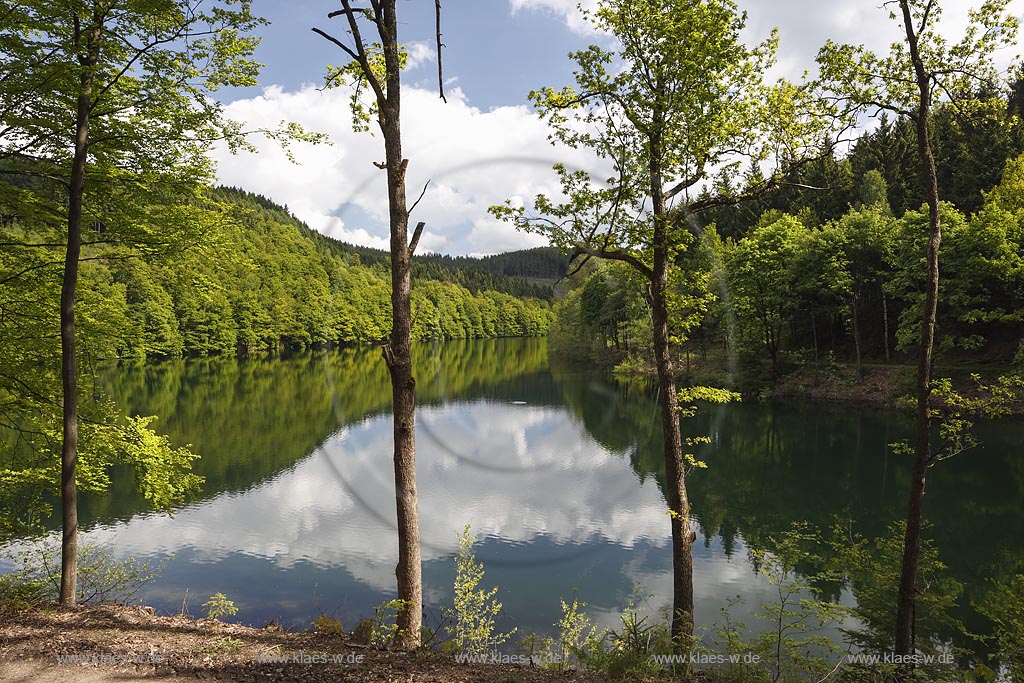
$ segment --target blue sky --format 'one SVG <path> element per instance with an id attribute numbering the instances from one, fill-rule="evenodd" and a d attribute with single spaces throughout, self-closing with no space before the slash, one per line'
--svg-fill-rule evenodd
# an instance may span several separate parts
<path id="1" fill-rule="evenodd" d="M 529 91 L 553 77 L 568 82 L 571 76 L 571 66 L 566 56 L 569 51 L 585 47 L 591 40 L 569 29 L 562 17 L 549 10 L 512 9 L 505 0 L 444 0 L 442 22 L 446 78 L 454 79 L 477 107 L 521 104 Z M 314 25 L 342 38 L 343 18 L 326 19 L 327 12 L 341 6 L 336 0 L 308 0 L 291 3 L 280 0 L 254 0 L 254 10 L 272 22 L 263 32 L 263 41 L 256 56 L 265 66 L 260 81 L 296 89 L 307 83 L 321 83 L 325 64 L 339 64 L 346 60 L 340 49 L 310 31 Z M 434 46 L 434 3 L 429 0 L 400 0 L 401 42 Z M 434 66 L 411 75 L 408 84 L 435 88 Z M 262 87 L 233 92 L 232 99 L 259 94 Z"/>
<path id="2" fill-rule="evenodd" d="M 545 244 L 539 236 L 522 234 L 488 216 L 487 207 L 507 200 L 528 201 L 538 193 L 557 193 L 551 166 L 555 161 L 601 173 L 600 165 L 585 152 L 552 148 L 546 130 L 527 104 L 527 92 L 542 86 L 559 87 L 573 83 L 568 53 L 594 43 L 610 44 L 607 37 L 593 33 L 575 10 L 578 0 L 443 0 L 444 64 L 448 105 L 437 98 L 434 52 L 434 3 L 430 0 L 399 0 L 400 41 L 408 47 L 412 59 L 403 77 L 403 130 L 405 155 L 409 158 L 408 189 L 412 201 L 429 179 L 430 186 L 413 220 L 428 222 L 420 248 L 454 255 L 492 253 Z M 316 230 L 346 241 L 387 249 L 386 189 L 383 174 L 371 164 L 384 158 L 380 136 L 352 132 L 346 90 L 319 91 L 326 65 L 347 61 L 340 49 L 310 31 L 313 25 L 345 38 L 340 18 L 327 20 L 326 13 L 340 7 L 338 0 L 254 0 L 254 10 L 272 23 L 263 29 L 257 59 L 266 64 L 258 87 L 220 93 L 230 116 L 252 127 L 270 127 L 288 119 L 330 136 L 333 145 L 297 145 L 293 150 L 299 164 L 291 164 L 273 142 L 254 140 L 261 153 L 231 156 L 222 149 L 213 150 L 220 181 L 268 196 L 287 207 Z M 764 39 L 774 26 L 780 29 L 781 43 L 774 75 L 798 79 L 804 70 L 814 68 L 813 55 L 826 39 L 861 44 L 881 51 L 900 36 L 879 3 L 860 0 L 738 0 L 749 16 L 745 39 L 751 44 Z M 959 37 L 972 1 L 946 0 L 944 27 L 948 36 Z M 1020 14 L 1024 0 L 1013 0 L 1013 10 Z M 582 0 L 591 7 L 597 0 Z"/>

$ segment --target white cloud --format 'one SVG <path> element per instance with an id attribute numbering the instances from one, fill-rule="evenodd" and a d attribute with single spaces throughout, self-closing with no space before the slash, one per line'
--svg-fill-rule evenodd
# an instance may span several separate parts
<path id="1" fill-rule="evenodd" d="M 548 127 L 526 106 L 501 107 L 486 111 L 473 107 L 459 88 L 449 90 L 446 105 L 433 90 L 408 85 L 403 91 L 403 148 L 409 163 L 407 186 L 410 206 L 429 179 L 430 186 L 411 219 L 428 223 L 422 242 L 424 249 L 455 252 L 491 252 L 541 245 L 544 239 L 519 233 L 488 215 L 487 208 L 513 196 L 532 197 L 539 193 L 557 194 L 558 187 L 552 164 L 559 161 L 578 167 L 594 167 L 587 153 L 553 148 L 547 139 Z M 244 122 L 247 128 L 274 127 L 282 120 L 297 121 L 309 130 L 328 134 L 334 145 L 295 145 L 293 151 L 300 164 L 291 164 L 273 141 L 253 140 L 261 153 L 232 156 L 222 149 L 214 150 L 220 182 L 263 194 L 286 206 L 315 229 L 344 241 L 386 248 L 388 206 L 385 174 L 371 163 L 383 161 L 382 137 L 351 131 L 348 89 L 321 91 L 309 85 L 291 93 L 273 85 L 259 97 L 229 103 L 227 115 Z"/>
<path id="2" fill-rule="evenodd" d="M 536 562 L 552 561 L 592 541 L 630 548 L 642 543 L 663 548 L 670 543 L 664 499 L 653 477 L 639 483 L 627 457 L 605 450 L 565 411 L 546 407 L 502 405 L 482 401 L 456 407 L 421 407 L 417 409 L 417 470 L 423 562 L 444 558 L 458 552 L 456 533 L 470 520 L 477 537 L 497 537 L 506 542 L 528 544 L 543 536 L 557 542 L 550 556 L 536 555 Z M 82 533 L 88 543 L 109 545 L 117 556 L 187 555 L 192 563 L 216 563 L 236 553 L 270 561 L 283 570 L 302 563 L 323 568 L 344 568 L 360 582 L 382 592 L 392 588 L 397 554 L 390 418 L 377 417 L 339 431 L 308 457 L 246 491 L 221 495 L 183 508 L 172 518 L 162 514 L 142 514 Z M 19 550 L 19 543 L 5 547 L 7 553 Z"/>
<path id="3" fill-rule="evenodd" d="M 557 184 L 550 166 L 557 161 L 589 169 L 601 168 L 587 153 L 552 147 L 547 140 L 548 129 L 526 105 L 497 107 L 486 111 L 474 106 L 459 87 L 448 87 L 448 105 L 442 102 L 426 77 L 422 86 L 406 85 L 403 92 L 403 130 L 405 155 L 409 158 L 408 192 L 410 204 L 428 180 L 432 182 L 412 221 L 427 221 L 422 248 L 457 253 L 488 253 L 543 244 L 542 237 L 518 233 L 487 215 L 487 208 L 511 197 L 529 200 L 538 193 L 557 194 Z M 387 248 L 387 206 L 384 174 L 370 163 L 384 160 L 381 137 L 352 133 L 346 88 L 321 92 L 311 83 L 291 92 L 272 85 L 259 97 L 231 102 L 227 113 L 250 128 L 273 127 L 283 120 L 298 121 L 310 130 L 328 133 L 334 146 L 297 145 L 294 152 L 301 165 L 290 164 L 274 142 L 255 141 L 262 153 L 232 157 L 222 149 L 214 150 L 221 182 L 263 194 L 285 205 L 315 229 L 342 240 Z M 776 74 L 797 78 L 806 69 L 813 69 L 815 52 L 828 37 L 841 42 L 864 43 L 872 49 L 885 50 L 889 42 L 899 39 L 898 30 L 882 10 L 858 0 L 793 0 L 785 3 L 746 0 L 740 5 L 750 13 L 745 39 L 752 43 L 763 39 L 777 25 L 783 34 Z M 512 12 L 540 11 L 550 13 L 574 29 L 582 31 L 575 0 L 508 0 Z M 965 3 L 949 7 L 943 24 L 949 37 L 959 37 L 966 19 Z M 410 64 L 426 73 L 435 50 L 427 43 L 410 44 Z M 1020 12 L 1024 0 L 1014 0 L 1013 11 Z"/>
<path id="4" fill-rule="evenodd" d="M 408 53 L 408 61 L 405 68 L 407 70 L 412 70 L 424 65 L 435 62 L 436 58 L 436 50 L 431 46 L 423 42 L 412 42 L 405 46 Z"/>
<path id="5" fill-rule="evenodd" d="M 872 50 L 885 51 L 890 43 L 902 39 L 898 26 L 889 19 L 887 10 L 877 2 L 867 3 L 862 0 L 787 0 L 783 3 L 772 0 L 738 0 L 739 10 L 748 12 L 748 25 L 743 37 L 750 45 L 762 41 L 777 26 L 780 31 L 779 67 L 775 75 L 798 79 L 805 70 L 814 71 L 814 56 L 828 38 L 841 43 L 863 44 Z M 578 0 L 509 0 L 510 12 L 533 10 L 557 15 L 574 32 L 586 35 L 593 29 L 581 19 L 577 8 Z M 980 0 L 969 2 L 947 2 L 942 20 L 942 30 L 952 43 L 959 40 L 966 25 L 969 9 L 980 6 Z M 1010 11 L 1019 17 L 1024 13 L 1024 0 L 1014 0 L 1010 5 Z M 584 0 L 583 6 L 589 9 L 597 5 L 597 0 Z M 1003 55 L 998 60 L 1004 65 L 1009 62 L 1011 55 Z"/>
<path id="6" fill-rule="evenodd" d="M 582 18 L 578 9 L 578 5 L 582 5 L 586 10 L 593 10 L 598 4 L 597 0 L 509 0 L 510 9 L 514 13 L 521 10 L 538 10 L 547 12 L 563 18 L 570 29 L 577 33 L 585 35 L 594 33 L 593 26 Z"/>

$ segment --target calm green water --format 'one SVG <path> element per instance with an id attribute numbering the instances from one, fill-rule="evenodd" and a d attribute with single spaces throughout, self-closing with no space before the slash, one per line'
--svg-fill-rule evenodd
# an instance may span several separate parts
<path id="1" fill-rule="evenodd" d="M 323 611 L 350 626 L 392 595 L 396 559 L 388 378 L 377 350 L 355 349 L 262 360 L 193 360 L 111 369 L 103 379 L 111 395 L 133 414 L 160 414 L 159 428 L 204 456 L 196 469 L 207 478 L 203 495 L 172 517 L 151 513 L 133 491 L 130 472 L 116 476 L 112 496 L 85 498 L 81 517 L 89 541 L 109 543 L 118 555 L 173 560 L 141 598 L 163 611 L 177 613 L 187 590 L 192 614 L 201 613 L 200 603 L 219 590 L 237 603 L 239 622 L 304 625 Z M 671 568 L 656 393 L 644 384 L 621 383 L 549 362 L 543 340 L 495 340 L 417 346 L 415 357 L 418 392 L 418 466 L 426 604 L 433 614 L 451 598 L 457 530 L 471 522 L 488 584 L 500 586 L 504 630 L 549 631 L 559 615 L 559 598 L 578 593 L 595 621 L 612 627 L 639 583 L 653 609 L 670 600 Z M 710 467 L 691 476 L 689 487 L 699 526 L 694 549 L 698 623 L 714 623 L 730 597 L 743 596 L 739 618 L 773 594 L 749 561 L 748 551 L 800 520 L 828 527 L 838 517 L 866 536 L 880 535 L 903 514 L 910 464 L 887 454 L 886 444 L 908 436 L 910 424 L 893 416 L 817 407 L 740 404 L 710 410 L 685 424 L 687 432 L 713 438 L 698 454 Z M 991 578 L 1024 559 L 1024 427 L 1010 422 L 980 426 L 981 447 L 932 471 L 927 499 L 931 533 L 951 574 L 965 585 L 958 616 L 975 632 L 989 628 L 969 607 Z"/>

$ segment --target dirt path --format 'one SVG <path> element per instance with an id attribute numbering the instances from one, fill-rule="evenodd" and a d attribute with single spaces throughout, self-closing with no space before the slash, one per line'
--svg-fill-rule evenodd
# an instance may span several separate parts
<path id="1" fill-rule="evenodd" d="M 330 681 L 365 681 L 373 683 L 421 683 L 436 682 L 493 683 L 606 682 L 606 676 L 573 672 L 554 672 L 523 666 L 502 664 L 460 665 L 451 656 L 432 653 L 409 655 L 358 646 L 342 636 L 286 632 L 274 626 L 262 629 L 185 617 L 158 617 L 147 607 L 78 607 L 68 610 L 0 611 L 0 681 L 7 683 L 135 683 L 152 682 L 179 683 L 210 680 L 295 683 L 315 683 Z"/>

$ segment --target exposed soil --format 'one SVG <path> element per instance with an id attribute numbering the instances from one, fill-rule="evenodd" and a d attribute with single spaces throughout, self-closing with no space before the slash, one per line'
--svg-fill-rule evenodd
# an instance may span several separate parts
<path id="1" fill-rule="evenodd" d="M 779 378 L 769 390 L 769 397 L 775 399 L 800 399 L 820 403 L 830 403 L 865 406 L 889 409 L 895 409 L 899 401 L 913 392 L 913 368 L 900 366 L 864 367 L 862 380 L 858 382 L 853 368 L 845 367 L 815 370 L 807 369 L 794 371 Z"/>
<path id="2" fill-rule="evenodd" d="M 71 680 L 92 683 L 180 682 L 202 680 L 290 683 L 357 681 L 380 683 L 472 682 L 477 683 L 603 683 L 610 680 L 603 674 L 549 671 L 521 665 L 499 664 L 458 664 L 451 655 L 434 653 L 406 654 L 356 645 L 347 636 L 289 632 L 272 625 L 262 629 L 182 616 L 169 617 L 155 616 L 149 607 L 105 606 L 50 610 L 14 611 L 0 609 L 0 681 L 15 683 L 63 683 Z M 266 662 L 266 657 L 290 657 L 290 662 Z"/>
<path id="3" fill-rule="evenodd" d="M 854 367 L 838 366 L 818 369 L 806 368 L 793 371 L 780 377 L 766 392 L 767 398 L 862 406 L 912 414 L 917 368 L 907 365 L 864 365 L 862 381 L 857 381 Z M 986 397 L 990 395 L 979 391 L 978 384 L 972 376 L 977 372 L 983 384 L 995 384 L 1001 374 L 1015 374 L 1011 369 L 959 367 L 936 367 L 933 372 L 936 378 L 951 378 L 954 389 L 966 397 L 973 398 Z M 1018 400 L 1007 407 L 1014 416 L 1024 414 L 1024 401 Z"/>

